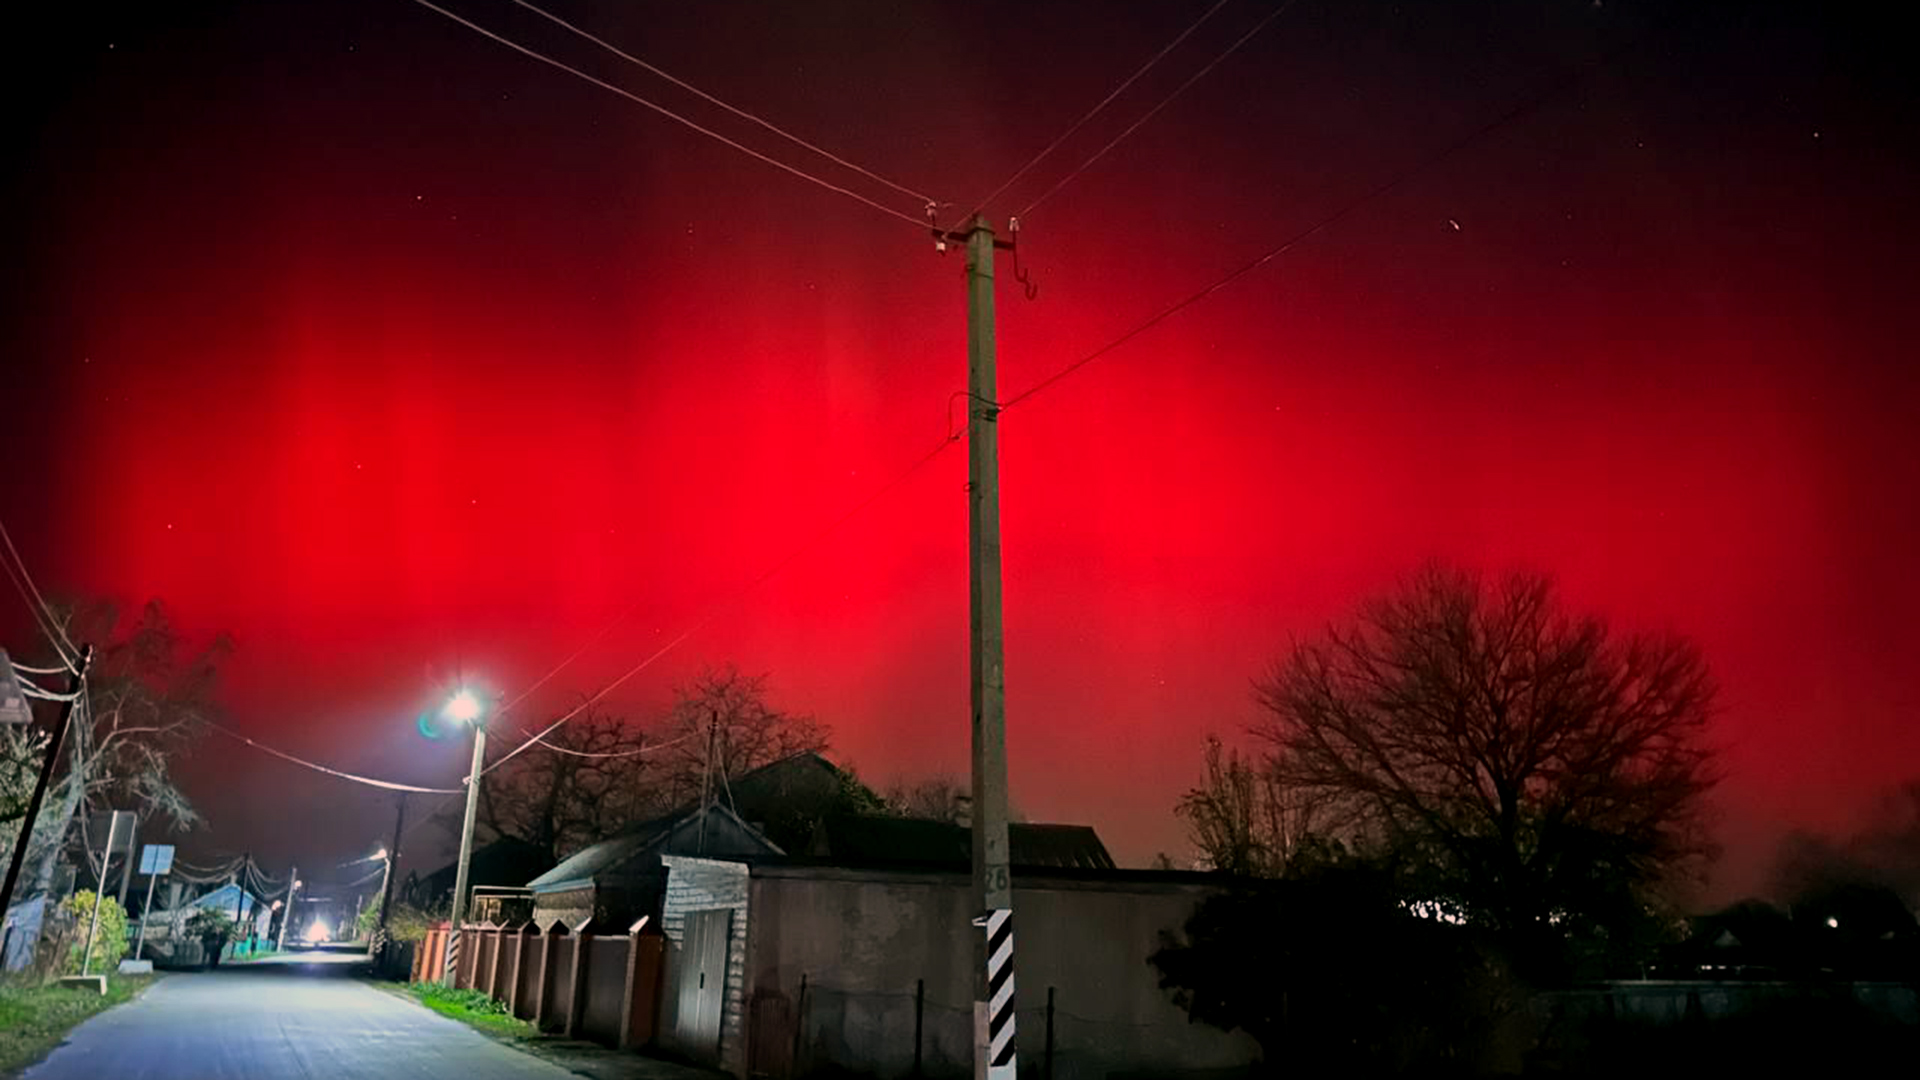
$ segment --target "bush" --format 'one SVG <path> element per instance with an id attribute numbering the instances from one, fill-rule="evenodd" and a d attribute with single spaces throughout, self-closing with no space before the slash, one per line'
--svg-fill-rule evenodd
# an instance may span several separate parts
<path id="1" fill-rule="evenodd" d="M 110 895 L 100 901 L 99 921 L 90 961 L 85 964 L 85 970 L 96 974 L 113 972 L 128 949 L 126 915 L 119 903 Z M 92 891 L 81 891 L 68 898 L 62 906 L 74 919 L 74 938 L 66 962 L 66 974 L 82 973 L 87 934 L 93 918 L 95 895 Z"/>
<path id="2" fill-rule="evenodd" d="M 392 940 L 406 942 L 418 942 L 424 940 L 428 930 L 447 918 L 445 913 L 434 914 L 397 901 L 393 905 L 389 915 L 388 934 Z"/>
<path id="3" fill-rule="evenodd" d="M 411 985 L 412 991 L 424 1002 L 455 1007 L 471 1012 L 486 1014 L 506 1014 L 507 1004 L 475 989 L 454 989 L 437 982 L 419 982 Z"/>

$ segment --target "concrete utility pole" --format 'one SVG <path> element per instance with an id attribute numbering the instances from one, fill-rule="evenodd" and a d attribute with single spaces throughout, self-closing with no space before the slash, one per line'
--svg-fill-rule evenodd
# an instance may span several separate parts
<path id="1" fill-rule="evenodd" d="M 297 865 L 290 865 L 288 893 L 282 914 L 278 937 L 275 947 L 277 951 L 284 951 L 284 943 L 288 927 L 292 920 L 296 895 L 300 882 L 297 875 Z"/>
<path id="2" fill-rule="evenodd" d="M 984 216 L 976 216 L 965 233 L 968 307 L 968 409 L 970 564 L 970 655 L 972 774 L 972 878 L 980 913 L 976 921 L 982 932 L 976 943 L 975 1076 L 979 1080 L 1010 1080 L 1015 1074 L 1015 1017 L 1005 735 L 1005 686 L 1003 664 L 1002 590 L 997 453 L 998 414 L 993 253 L 998 241 Z"/>
<path id="3" fill-rule="evenodd" d="M 486 736 L 484 722 L 475 717 L 472 764 L 469 777 L 461 843 L 459 852 L 443 981 L 451 987 L 455 980 L 462 935 L 462 926 L 467 912 L 467 892 L 477 809 L 478 783 L 483 767 Z"/>
<path id="4" fill-rule="evenodd" d="M 88 645 L 83 647 L 68 681 L 68 692 L 73 698 L 63 703 L 40 772 L 21 821 L 16 842 L 0 892 L 0 919 L 10 908 L 22 865 L 41 809 L 54 767 L 58 759 L 85 683 L 85 676 L 94 655 L 93 647 Z"/>

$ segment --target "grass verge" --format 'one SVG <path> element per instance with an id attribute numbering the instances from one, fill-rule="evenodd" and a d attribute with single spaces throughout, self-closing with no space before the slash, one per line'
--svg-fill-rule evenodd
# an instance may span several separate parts
<path id="1" fill-rule="evenodd" d="M 540 1034 L 532 1023 L 514 1017 L 507 1013 L 505 1004 L 476 990 L 454 990 L 438 983 L 425 982 L 421 983 L 381 983 L 382 988 L 408 996 L 431 1010 L 467 1024 L 489 1035 L 510 1040 L 534 1040 Z"/>
<path id="2" fill-rule="evenodd" d="M 99 1013 L 137 997 L 155 980 L 154 976 L 115 976 L 110 977 L 107 995 L 60 986 L 30 986 L 13 983 L 0 984 L 0 1076 L 11 1076 L 42 1059 L 79 1023 Z"/>

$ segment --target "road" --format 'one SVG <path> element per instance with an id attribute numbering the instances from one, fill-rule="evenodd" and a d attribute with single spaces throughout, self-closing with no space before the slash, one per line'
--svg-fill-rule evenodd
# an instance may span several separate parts
<path id="1" fill-rule="evenodd" d="M 354 958 L 331 954 L 297 954 L 288 961 L 225 966 L 210 972 L 168 974 L 137 1000 L 87 1021 L 42 1063 L 24 1072 L 27 1080 L 184 1080 L 310 1078 L 321 1080 L 428 1077 L 468 1080 L 578 1080 L 575 1074 L 497 1043 L 459 1023 L 355 980 Z"/>

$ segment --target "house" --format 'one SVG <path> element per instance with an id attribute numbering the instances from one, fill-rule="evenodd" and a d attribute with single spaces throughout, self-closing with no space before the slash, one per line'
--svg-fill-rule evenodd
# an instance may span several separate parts
<path id="1" fill-rule="evenodd" d="M 547 848 L 513 837 L 503 837 L 473 850 L 469 863 L 469 896 L 475 890 L 504 892 L 517 889 L 553 864 Z M 401 897 L 410 906 L 423 911 L 443 911 L 449 907 L 457 878 L 458 862 L 451 862 L 423 877 L 410 876 L 401 890 Z M 486 919 L 497 913 L 475 911 L 475 920 Z"/>
<path id="2" fill-rule="evenodd" d="M 558 918 L 573 926 L 590 917 L 607 924 L 625 925 L 642 915 L 658 915 L 666 879 L 661 854 L 774 855 L 806 849 L 823 820 L 855 810 L 877 807 L 879 799 L 848 773 L 816 753 L 802 751 L 719 783 L 704 814 L 692 802 L 623 828 L 616 836 L 583 849 L 526 883 L 533 893 L 533 920 L 543 926 Z"/>
<path id="3" fill-rule="evenodd" d="M 657 915 L 667 885 L 662 855 L 678 853 L 742 856 L 782 854 L 780 849 L 726 805 L 714 804 L 703 809 L 679 810 L 627 826 L 616 836 L 584 848 L 527 883 L 533 895 L 533 922 L 545 927 L 557 920 L 574 927 L 590 918 L 605 925 L 625 925 L 642 916 Z"/>
<path id="4" fill-rule="evenodd" d="M 818 857 L 663 855 L 668 877 L 660 924 L 667 941 L 658 1039 L 667 1050 L 741 1077 L 841 1071 L 861 1075 L 965 1075 L 972 1071 L 975 967 L 983 933 L 971 882 L 969 836 L 962 827 L 939 822 L 842 819 L 822 824 Z M 1118 870 L 1093 830 L 1082 826 L 1013 826 L 1014 1011 L 1019 1062 L 1061 1080 L 1102 1077 L 1129 1070 L 1176 1077 L 1242 1069 L 1259 1056 L 1254 1039 L 1193 1022 L 1163 989 L 1148 959 L 1167 933 L 1179 931 L 1200 901 L 1223 887 L 1218 876 L 1193 872 Z"/>
<path id="5" fill-rule="evenodd" d="M 188 902 L 172 912 L 154 912 L 153 922 L 173 924 L 176 920 L 182 923 L 198 910 L 209 910 L 224 914 L 245 930 L 249 937 L 265 937 L 274 917 L 274 903 L 258 898 L 237 884 L 229 883 Z"/>

